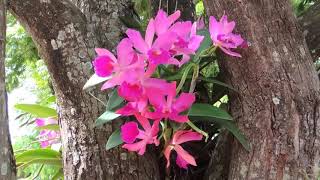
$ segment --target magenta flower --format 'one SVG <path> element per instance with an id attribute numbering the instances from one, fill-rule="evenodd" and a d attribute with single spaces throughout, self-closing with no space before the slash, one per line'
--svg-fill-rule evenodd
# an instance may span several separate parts
<path id="1" fill-rule="evenodd" d="M 153 91 L 146 92 L 148 93 L 148 95 L 150 103 L 154 108 L 154 112 L 146 112 L 146 114 L 145 114 L 148 118 L 155 119 L 161 119 L 163 118 L 172 120 L 178 122 L 183 123 L 181 122 L 186 122 L 189 120 L 187 115 L 179 115 L 183 112 L 190 108 L 193 103 L 194 103 L 195 99 L 195 97 L 193 93 L 181 93 L 181 94 L 177 99 L 176 96 L 176 83 L 175 82 L 171 83 L 170 82 L 170 87 L 168 87 L 167 92 L 167 94 L 156 93 Z"/>
<path id="2" fill-rule="evenodd" d="M 124 82 L 119 86 L 118 91 L 119 96 L 120 96 L 126 100 L 129 101 L 138 101 L 143 96 L 144 90 L 141 84 L 130 84 L 126 82 Z"/>
<path id="3" fill-rule="evenodd" d="M 172 47 L 170 48 L 170 52 L 172 56 L 183 55 L 181 60 L 180 62 L 174 58 L 173 62 L 179 62 L 178 66 L 182 66 L 185 63 L 190 59 L 190 54 L 194 54 L 195 52 L 198 48 L 204 37 L 202 36 L 196 35 L 196 28 L 197 26 L 195 22 L 193 26 L 190 21 L 178 22 L 174 23 L 180 16 L 180 11 L 178 11 L 173 14 L 169 16 L 163 11 L 159 10 L 154 22 L 156 34 L 159 36 L 167 32 L 174 32 L 177 36 L 174 42 Z"/>
<path id="4" fill-rule="evenodd" d="M 209 29 L 212 41 L 213 41 L 213 45 L 218 47 L 224 52 L 229 55 L 238 57 L 242 56 L 238 53 L 231 51 L 239 46 L 241 46 L 244 42 L 244 41 L 240 35 L 232 33 L 235 27 L 235 23 L 234 21 L 228 22 L 227 16 L 223 15 L 220 20 L 219 22 L 212 16 L 210 16 L 209 25 Z"/>
<path id="5" fill-rule="evenodd" d="M 205 36 L 201 36 L 196 34 L 197 28 L 197 23 L 195 23 L 191 24 L 190 20 L 185 22 L 179 22 L 174 24 L 169 30 L 170 31 L 175 32 L 178 36 L 176 41 L 171 49 L 171 53 L 175 55 L 182 55 L 182 59 L 179 63 L 179 67 L 180 67 L 190 59 L 190 54 L 195 54 L 196 51 L 199 47 Z"/>
<path id="6" fill-rule="evenodd" d="M 165 148 L 164 153 L 165 157 L 167 161 L 167 169 L 170 165 L 170 159 L 171 151 L 174 150 L 178 153 L 177 154 L 176 164 L 181 168 L 187 169 L 187 165 L 190 164 L 194 166 L 197 166 L 196 162 L 193 156 L 191 155 L 180 146 L 180 144 L 190 141 L 197 141 L 202 139 L 202 135 L 198 133 L 194 132 L 193 132 L 190 130 L 180 130 L 176 132 L 175 133 L 172 139 L 167 147 Z"/>
<path id="7" fill-rule="evenodd" d="M 179 10 L 172 14 L 173 15 L 168 16 L 167 13 L 160 9 L 157 14 L 154 21 L 155 27 L 155 31 L 158 36 L 168 31 L 169 27 L 180 17 L 180 12 Z"/>
<path id="8" fill-rule="evenodd" d="M 157 137 L 159 130 L 159 124 L 160 120 L 157 120 L 153 122 L 152 127 L 150 124 L 149 120 L 146 118 L 137 113 L 136 112 L 135 116 L 141 125 L 144 130 L 139 129 L 137 123 L 133 122 L 129 122 L 132 124 L 125 123 L 121 128 L 121 134 L 122 140 L 126 143 L 122 147 L 130 151 L 137 151 L 139 155 L 143 155 L 145 153 L 147 144 L 155 144 L 157 147 L 160 143 Z M 138 138 L 140 141 L 135 142 Z M 138 134 L 136 133 L 138 130 Z"/>
<path id="9" fill-rule="evenodd" d="M 178 65 L 179 61 L 171 57 L 170 51 L 169 51 L 175 41 L 176 37 L 176 34 L 172 32 L 168 32 L 164 33 L 160 36 L 153 42 L 154 37 L 155 33 L 155 27 L 154 29 L 155 24 L 153 19 L 152 18 L 149 22 L 146 32 L 145 39 L 142 38 L 141 34 L 137 31 L 132 29 L 128 29 L 126 33 L 128 37 L 132 42 L 135 49 L 144 56 L 144 58 L 148 60 L 149 64 L 149 69 L 147 73 L 150 76 L 153 72 L 156 66 L 160 64 L 173 64 Z"/>
<path id="10" fill-rule="evenodd" d="M 171 85 L 164 80 L 160 79 L 152 78 L 143 78 L 145 79 L 141 79 L 140 84 L 133 84 L 123 83 L 118 89 L 118 94 L 126 100 L 129 101 L 125 106 L 117 110 L 116 113 L 127 116 L 135 114 L 137 112 L 139 112 L 144 115 L 147 109 L 148 102 L 149 96 L 153 96 L 152 92 L 153 93 L 155 93 L 159 95 L 163 94 L 163 95 L 167 94 L 167 90 Z M 149 92 L 151 93 L 146 93 Z"/>
<path id="11" fill-rule="evenodd" d="M 97 53 L 98 53 L 98 57 L 96 57 L 93 63 L 94 69 L 97 75 L 101 77 L 105 77 L 110 76 L 113 71 L 114 66 L 113 61 L 111 58 L 104 53 L 105 49 L 96 49 Z"/>
<path id="12" fill-rule="evenodd" d="M 126 143 L 132 143 L 136 140 L 136 136 L 137 137 L 139 133 L 138 124 L 134 122 L 128 122 L 121 126 L 121 133 L 122 131 L 121 136 L 122 140 Z"/>
<path id="13" fill-rule="evenodd" d="M 41 130 L 39 136 L 39 141 L 42 148 L 45 148 L 53 144 L 59 143 L 60 142 L 59 137 L 60 139 L 60 133 L 57 131 L 52 130 L 48 130 L 44 129 L 46 130 Z M 35 123 L 37 127 L 41 127 L 54 124 L 58 124 L 57 120 L 49 118 L 47 119 L 41 119 L 39 118 L 35 120 Z"/>
<path id="14" fill-rule="evenodd" d="M 132 83 L 138 81 L 141 76 L 143 76 L 144 70 L 144 62 L 142 57 L 136 54 L 133 49 L 131 41 L 127 38 L 124 38 L 119 44 L 117 48 L 117 52 L 118 58 L 115 57 L 112 53 L 105 49 L 97 48 L 96 51 L 98 56 L 93 63 L 96 74 L 101 77 L 111 76 L 111 79 L 106 82 L 102 87 L 102 90 L 110 88 L 115 86 L 120 85 L 124 82 Z"/>
<path id="15" fill-rule="evenodd" d="M 189 163 L 183 159 L 184 158 L 180 156 L 182 155 L 177 154 L 176 160 L 176 164 L 181 168 L 186 169 L 188 168 L 188 165 Z"/>

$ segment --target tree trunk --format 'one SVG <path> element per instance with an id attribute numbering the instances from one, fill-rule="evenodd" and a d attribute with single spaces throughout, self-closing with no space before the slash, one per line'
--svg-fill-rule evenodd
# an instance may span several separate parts
<path id="1" fill-rule="evenodd" d="M 239 93 L 230 95 L 231 113 L 241 129 L 247 137 L 252 149 L 248 153 L 235 139 L 233 146 L 228 179 L 303 179 L 308 178 L 315 179 L 318 174 L 320 159 L 319 153 L 320 117 L 319 80 L 313 65 L 311 57 L 302 33 L 298 27 L 290 5 L 289 0 L 249 0 L 245 1 L 219 0 L 205 0 L 205 6 L 209 15 L 222 16 L 224 9 L 229 18 L 237 22 L 237 30 L 251 43 L 250 47 L 241 51 L 243 58 L 238 59 L 227 57 L 221 62 L 221 67 L 226 73 L 226 80 L 234 87 L 238 89 Z"/>
<path id="2" fill-rule="evenodd" d="M 13 151 L 11 144 L 10 134 L 9 129 L 9 124 L 7 104 L 7 98 L 5 86 L 5 50 L 6 28 L 6 7 L 7 3 L 6 0 L 1 0 L 0 3 L 0 60 L 0 138 L 0 180 L 12 180 L 16 179 L 16 168 Z"/>
<path id="3" fill-rule="evenodd" d="M 152 153 L 142 156 L 138 156 L 133 153 L 129 153 L 119 147 L 109 151 L 105 150 L 106 141 L 109 136 L 118 126 L 115 124 L 109 124 L 100 128 L 94 128 L 94 120 L 104 111 L 104 107 L 94 98 L 90 96 L 87 92 L 82 91 L 82 87 L 93 73 L 92 68 L 91 61 L 95 55 L 94 51 L 94 47 L 114 48 L 121 37 L 124 28 L 118 17 L 127 7 L 129 0 L 114 1 L 90 0 L 58 0 L 16 0 L 10 2 L 9 8 L 17 18 L 26 28 L 37 45 L 41 56 L 45 61 L 52 79 L 59 106 L 59 118 L 62 136 L 64 168 L 64 173 L 65 179 L 117 179 L 143 179 L 147 180 L 152 179 L 159 179 L 159 173 L 156 159 Z M 91 90 L 99 99 L 105 99 L 106 95 L 97 90 Z"/>

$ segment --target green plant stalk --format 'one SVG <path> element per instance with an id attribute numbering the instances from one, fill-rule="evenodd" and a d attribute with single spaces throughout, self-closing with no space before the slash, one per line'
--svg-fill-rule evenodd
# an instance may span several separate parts
<path id="1" fill-rule="evenodd" d="M 192 129 L 201 134 L 204 136 L 205 136 L 205 141 L 206 143 L 209 137 L 209 135 L 205 132 L 200 129 L 189 120 L 187 123 Z"/>
<path id="2" fill-rule="evenodd" d="M 162 132 L 160 136 L 159 135 L 159 139 L 163 139 L 161 138 L 164 137 L 164 133 L 166 128 L 166 124 L 161 121 L 160 120 L 160 124 L 162 128 Z"/>
<path id="3" fill-rule="evenodd" d="M 195 89 L 197 81 L 199 74 L 199 64 L 195 64 L 194 67 L 193 75 L 192 78 L 190 87 L 189 92 L 189 93 L 193 93 Z"/>
<path id="4" fill-rule="evenodd" d="M 176 90 L 177 95 L 178 94 L 182 88 L 187 78 L 188 74 L 190 70 L 195 64 L 189 64 L 182 76 L 178 86 Z"/>

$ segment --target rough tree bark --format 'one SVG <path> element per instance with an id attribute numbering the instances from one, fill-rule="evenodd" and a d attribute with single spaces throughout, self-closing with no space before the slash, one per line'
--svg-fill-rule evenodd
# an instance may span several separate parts
<path id="1" fill-rule="evenodd" d="M 92 98 L 88 93 L 82 91 L 83 86 L 93 72 L 92 69 L 91 61 L 95 55 L 94 51 L 94 47 L 114 48 L 120 37 L 124 28 L 118 17 L 126 8 L 130 0 L 123 0 L 119 1 L 111 0 L 63 0 L 15 0 L 9 2 L 9 7 L 11 11 L 26 28 L 37 45 L 41 56 L 45 61 L 52 79 L 59 106 L 59 117 L 62 136 L 64 167 L 64 173 L 65 179 L 143 179 L 147 180 L 152 179 L 159 179 L 159 173 L 156 160 L 153 154 L 146 154 L 146 156 L 138 156 L 133 153 L 128 153 L 120 148 L 116 148 L 111 151 L 106 151 L 105 146 L 108 136 L 117 128 L 117 124 L 109 124 L 102 128 L 94 128 L 94 120 L 103 112 L 103 108 L 96 99 Z M 99 98 L 104 99 L 106 95 L 95 93 Z"/>
<path id="2" fill-rule="evenodd" d="M 16 179 L 16 167 L 12 148 L 11 144 L 9 128 L 8 112 L 7 105 L 7 98 L 5 86 L 5 50 L 6 28 L 6 7 L 7 3 L 6 0 L 1 0 L 0 3 L 0 138 L 0 180 L 12 180 Z"/>
<path id="3" fill-rule="evenodd" d="M 208 15 L 222 16 L 224 10 L 229 17 L 237 22 L 237 30 L 250 42 L 251 46 L 241 52 L 244 58 L 238 59 L 227 57 L 221 63 L 222 67 L 226 72 L 226 80 L 239 90 L 239 94 L 230 94 L 231 112 L 241 129 L 246 135 L 251 146 L 251 151 L 247 152 L 237 141 L 233 142 L 233 146 L 228 179 L 303 179 L 307 177 L 314 180 L 318 174 L 320 158 L 319 154 L 320 116 L 320 103 L 319 94 L 320 83 L 313 65 L 311 57 L 302 33 L 298 27 L 289 0 L 251 0 L 243 1 L 221 0 L 210 1 L 205 0 Z"/>

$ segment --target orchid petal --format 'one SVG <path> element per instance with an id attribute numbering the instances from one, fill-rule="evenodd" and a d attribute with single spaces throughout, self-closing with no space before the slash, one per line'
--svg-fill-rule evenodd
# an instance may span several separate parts
<path id="1" fill-rule="evenodd" d="M 158 49 L 167 50 L 167 51 L 171 48 L 172 44 L 175 42 L 177 35 L 177 34 L 173 32 L 167 32 L 159 36 L 158 37 L 155 41 L 152 47 Z M 171 38 L 168 38 L 169 37 Z"/>
<path id="2" fill-rule="evenodd" d="M 146 149 L 147 142 L 146 144 L 146 142 L 142 140 L 142 141 L 137 142 L 132 144 L 125 144 L 121 147 L 124 148 L 130 151 L 138 151 L 139 156 L 140 155 L 143 155 Z"/>
<path id="3" fill-rule="evenodd" d="M 196 162 L 193 156 L 191 155 L 186 151 L 179 145 L 175 145 L 174 148 L 178 155 L 182 157 L 181 158 L 187 162 L 188 163 L 194 166 L 197 166 Z"/>
<path id="4" fill-rule="evenodd" d="M 36 126 L 41 127 L 41 126 L 45 126 L 45 119 L 41 119 L 39 118 L 35 120 Z"/>
<path id="5" fill-rule="evenodd" d="M 134 114 L 136 112 L 135 103 L 136 102 L 129 102 L 128 104 L 121 108 L 116 111 L 117 114 L 120 114 L 124 116 L 128 116 Z"/>
<path id="6" fill-rule="evenodd" d="M 187 162 L 179 155 L 177 155 L 176 162 L 176 163 L 180 168 L 187 169 L 188 168 L 187 165 L 188 167 L 188 162 Z"/>
<path id="7" fill-rule="evenodd" d="M 238 53 L 234 52 L 221 46 L 220 45 L 220 49 L 227 54 L 231 56 L 238 57 L 243 57 Z"/>
<path id="8" fill-rule="evenodd" d="M 117 76 L 113 76 L 112 79 L 109 80 L 105 82 L 102 86 L 101 90 L 103 90 L 119 85 L 123 82 L 123 78 L 122 80 L 121 77 Z"/>
<path id="9" fill-rule="evenodd" d="M 150 19 L 150 20 L 147 27 L 145 36 L 145 40 L 148 46 L 151 47 L 155 33 L 155 26 L 154 19 Z"/>
<path id="10" fill-rule="evenodd" d="M 198 141 L 202 139 L 203 135 L 196 132 L 191 131 L 187 131 L 183 133 L 177 138 L 175 143 L 177 144 L 181 144 L 189 141 Z"/>
<path id="11" fill-rule="evenodd" d="M 192 93 L 180 93 L 182 94 L 178 97 L 173 105 L 173 107 L 177 112 L 181 112 L 186 110 L 190 108 L 191 106 L 195 101 L 195 95 Z"/>
<path id="12" fill-rule="evenodd" d="M 112 54 L 114 53 L 112 53 L 106 49 L 102 48 L 95 48 L 95 50 L 99 57 L 100 56 L 107 56 L 112 59 L 113 62 L 117 62 L 117 60 L 115 56 Z"/>
<path id="13" fill-rule="evenodd" d="M 142 53 L 146 54 L 148 50 L 149 49 L 147 44 L 146 43 L 143 39 L 139 31 L 134 30 L 132 29 L 128 29 L 126 32 L 127 35 L 132 42 L 135 48 Z"/>
<path id="14" fill-rule="evenodd" d="M 145 131 L 151 131 L 151 126 L 149 120 L 145 117 L 141 116 L 139 113 L 135 113 L 135 116 L 139 123 L 141 124 Z"/>
<path id="15" fill-rule="evenodd" d="M 164 152 L 164 155 L 167 161 L 167 163 L 166 167 L 169 168 L 170 164 L 170 158 L 171 152 L 173 148 L 173 147 L 169 145 L 170 146 L 167 146 Z"/>
<path id="16" fill-rule="evenodd" d="M 121 139 L 126 143 L 130 143 L 130 144 L 134 142 L 136 139 L 139 133 L 138 124 L 134 122 L 128 122 L 121 126 Z"/>
<path id="17" fill-rule="evenodd" d="M 127 38 L 125 38 L 121 40 L 117 47 L 118 65 L 121 67 L 127 66 L 131 64 L 135 57 L 134 58 L 135 53 L 132 46 L 133 46 L 132 42 Z"/>
<path id="18" fill-rule="evenodd" d="M 171 24 L 175 22 L 180 16 L 181 14 L 180 10 L 175 11 L 173 14 L 172 14 L 168 16 L 169 23 Z"/>
<path id="19" fill-rule="evenodd" d="M 188 122 L 189 120 L 188 116 L 184 115 L 172 114 L 170 114 L 169 118 L 172 120 L 177 122 L 180 123 Z"/>
<path id="20" fill-rule="evenodd" d="M 170 23 L 167 16 L 166 12 L 164 12 L 164 11 L 160 9 L 157 14 L 155 18 L 155 23 L 156 27 L 155 30 L 158 36 L 163 33 L 167 31 L 170 25 Z M 173 19 L 176 17 L 174 16 L 171 18 Z"/>

